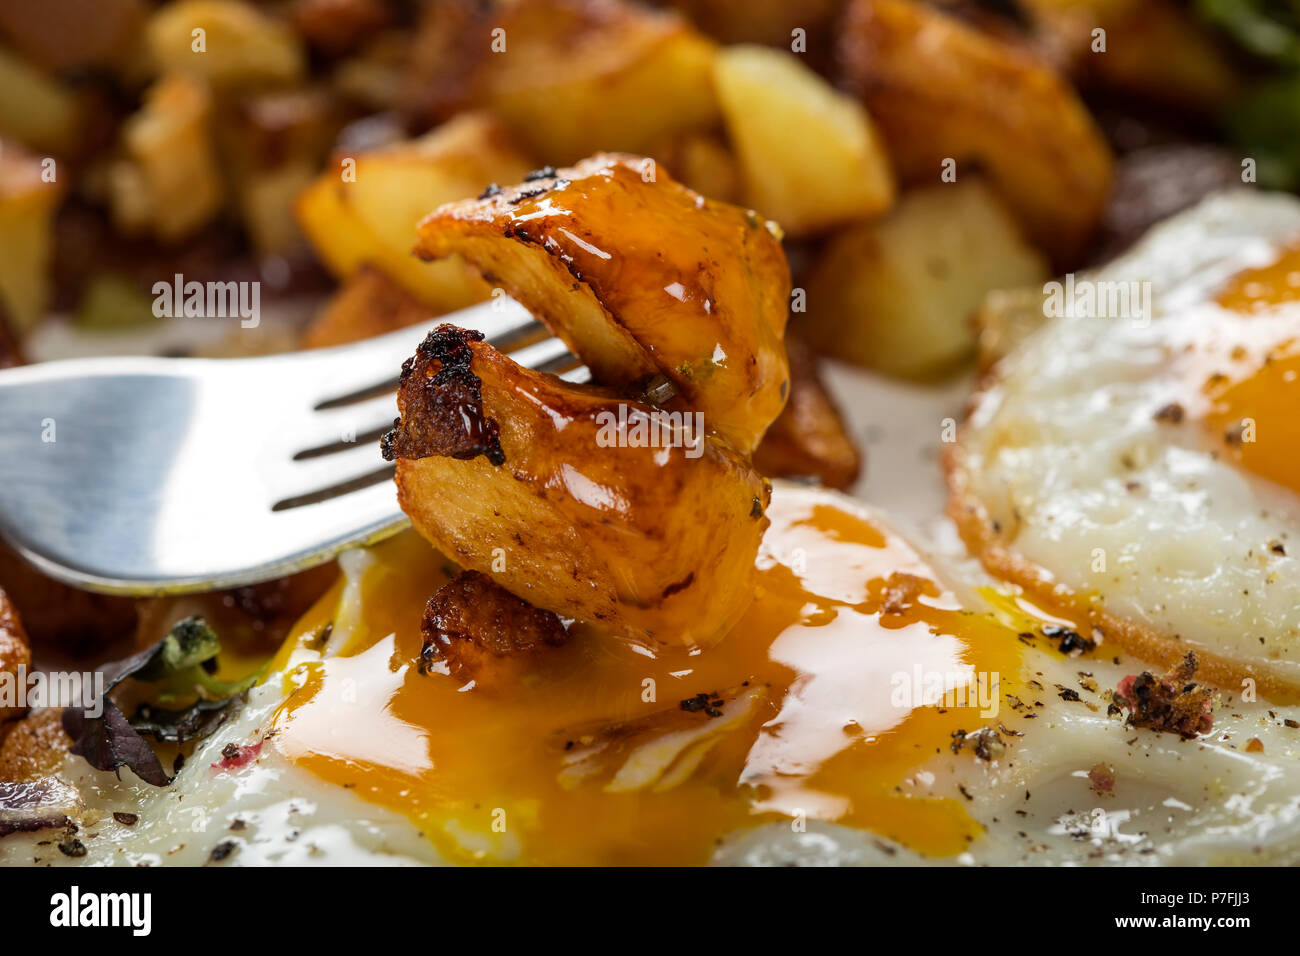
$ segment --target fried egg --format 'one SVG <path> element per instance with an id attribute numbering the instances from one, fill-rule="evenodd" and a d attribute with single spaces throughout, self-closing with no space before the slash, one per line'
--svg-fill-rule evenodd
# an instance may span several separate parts
<path id="1" fill-rule="evenodd" d="M 1211 733 L 1192 740 L 1130 727 L 1110 708 L 1112 688 L 1145 665 L 1110 647 L 1060 637 L 1083 625 L 1046 612 L 969 563 L 941 557 L 885 516 L 836 493 L 780 483 L 773 493 L 751 609 L 724 641 L 709 649 L 644 645 L 574 625 L 573 638 L 515 685 L 479 685 L 417 670 L 423 602 L 448 578 L 444 560 L 412 532 L 342 556 L 342 577 L 298 623 L 239 715 L 198 746 L 168 788 L 150 788 L 124 770 L 120 779 L 66 755 L 55 775 L 75 791 L 77 836 L 85 856 L 68 857 L 58 832 L 16 833 L 0 840 L 0 861 L 63 864 L 449 863 L 470 864 L 833 863 L 910 864 L 1300 861 L 1300 778 L 1291 711 L 1225 694 Z"/>
<path id="2" fill-rule="evenodd" d="M 1238 691 L 1292 701 L 1300 691 L 1300 287 L 1300 202 L 1291 197 L 1239 190 L 1219 195 L 1153 229 L 1129 254 L 1070 283 L 1091 295 L 1091 308 L 1077 292 L 1072 307 L 1048 319 L 996 365 L 974 397 L 968 421 L 947 457 L 952 495 L 950 512 L 990 569 L 1039 593 L 1046 602 L 1085 614 L 1113 642 L 1166 663 L 1194 649 L 1206 675 Z M 1146 298 L 1150 307 L 1116 316 L 1100 304 L 1117 301 L 1116 290 Z M 1060 288 L 1045 290 L 1045 306 Z"/>

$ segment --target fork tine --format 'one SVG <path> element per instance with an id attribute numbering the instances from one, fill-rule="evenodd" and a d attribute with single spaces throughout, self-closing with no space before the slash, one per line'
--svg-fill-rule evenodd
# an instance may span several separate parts
<path id="1" fill-rule="evenodd" d="M 398 370 L 403 362 L 412 355 L 431 327 L 444 322 L 483 332 L 486 340 L 506 352 L 544 332 L 543 328 L 522 305 L 511 299 L 503 297 L 414 326 L 360 342 L 318 350 L 311 354 L 315 375 L 305 375 L 320 384 L 306 395 L 311 408 L 326 409 L 349 404 L 395 388 Z"/>

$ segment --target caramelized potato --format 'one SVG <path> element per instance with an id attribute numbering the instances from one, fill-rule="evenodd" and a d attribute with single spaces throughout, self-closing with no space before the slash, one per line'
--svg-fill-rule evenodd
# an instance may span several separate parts
<path id="1" fill-rule="evenodd" d="M 707 643 L 736 621 L 752 597 L 750 580 L 771 489 L 734 450 L 699 431 L 689 411 L 669 421 L 658 408 L 620 398 L 613 390 L 573 384 L 524 368 L 480 341 L 482 335 L 445 325 L 434 331 L 404 367 L 398 397 L 401 420 L 385 438 L 385 457 L 396 459 L 399 501 L 420 534 L 467 569 L 480 571 L 535 607 L 604 626 L 616 632 L 666 643 Z M 669 431 L 656 445 L 627 439 L 636 424 L 662 423 Z"/>
<path id="2" fill-rule="evenodd" d="M 438 205 L 478 194 L 493 181 L 512 182 L 522 178 L 530 164 L 516 149 L 499 123 L 485 114 L 464 114 L 416 140 L 338 159 L 299 197 L 296 207 L 298 221 L 319 255 L 334 274 L 344 279 L 366 262 L 378 268 L 426 306 L 432 314 L 456 310 L 486 298 L 489 287 L 457 258 L 430 266 L 410 254 L 418 220 Z M 355 162 L 354 177 L 345 178 L 345 160 Z"/>
<path id="3" fill-rule="evenodd" d="M 110 172 L 113 215 L 118 228 L 129 234 L 148 233 L 164 241 L 176 241 L 187 237 L 208 223 L 220 209 L 224 189 L 212 135 L 212 97 L 205 83 L 179 74 L 164 77 L 147 92 L 143 107 L 127 121 L 122 130 L 123 158 L 114 163 Z"/>
<path id="4" fill-rule="evenodd" d="M 0 312 L 10 316 L 17 333 L 29 329 L 42 317 L 49 297 L 53 219 L 64 190 L 61 182 L 45 182 L 41 160 L 10 143 L 0 141 Z"/>
<path id="5" fill-rule="evenodd" d="M 705 199 L 672 180 L 651 161 L 617 155 L 598 155 L 570 169 L 544 170 L 521 185 L 437 209 L 419 225 L 418 254 L 429 259 L 458 253 L 527 307 L 580 355 L 602 384 L 618 385 L 662 374 L 691 407 L 703 413 L 708 429 L 717 431 L 743 453 L 750 452 L 783 407 L 789 382 L 783 340 L 789 290 L 789 269 L 771 227 L 751 212 Z"/>
<path id="6" fill-rule="evenodd" d="M 735 147 L 747 186 L 745 200 L 764 215 L 773 218 L 789 235 L 804 235 L 850 221 L 877 217 L 892 204 L 895 188 L 889 161 L 872 121 L 858 102 L 838 92 L 791 53 L 755 46 L 737 46 L 724 49 L 716 59 L 714 76 L 730 138 Z"/>
<path id="7" fill-rule="evenodd" d="M 1031 240 L 1049 251 L 1059 264 L 1068 264 L 1080 254 L 1102 218 L 1111 177 L 1112 155 L 1087 110 L 1064 79 L 1019 48 L 987 36 L 925 5 L 904 0 L 850 0 L 840 47 L 846 78 L 882 130 L 900 176 L 909 183 L 936 183 L 946 159 L 957 160 L 959 178 L 979 166 L 1023 225 Z"/>
<path id="8" fill-rule="evenodd" d="M 719 117 L 711 80 L 714 45 L 678 16 L 612 0 L 519 0 L 493 10 L 471 11 L 457 3 L 433 11 L 426 36 L 417 40 L 417 93 L 434 88 L 435 112 L 468 105 L 492 110 L 543 162 L 566 165 L 601 149 L 644 153 L 670 135 L 709 128 Z"/>
<path id="9" fill-rule="evenodd" d="M 145 28 L 146 47 L 155 65 L 164 73 L 182 73 L 200 78 L 220 88 L 240 88 L 269 84 L 288 84 L 300 81 L 306 73 L 306 58 L 302 42 L 289 26 L 261 12 L 256 5 L 236 0 L 180 0 L 160 7 L 151 17 Z M 205 31 L 197 39 L 194 35 L 195 30 Z"/>
<path id="10" fill-rule="evenodd" d="M 768 477 L 797 478 L 815 477 L 828 487 L 845 490 L 852 486 L 859 474 L 861 462 L 858 450 L 847 432 L 841 415 L 823 384 L 818 372 L 817 358 L 808 345 L 791 328 L 785 338 L 790 367 L 790 395 L 784 410 L 768 430 L 753 456 L 754 468 Z"/>
<path id="11" fill-rule="evenodd" d="M 348 278 L 304 331 L 301 343 L 302 348 L 319 348 L 349 343 L 418 323 L 431 317 L 430 310 L 376 268 L 365 264 Z"/>
<path id="12" fill-rule="evenodd" d="M 990 289 L 1041 283 L 1049 273 L 1043 257 L 1021 239 L 1015 223 L 990 190 L 974 178 L 954 184 L 934 186 L 905 195 L 892 214 L 880 222 L 855 227 L 834 237 L 812 269 L 807 282 L 808 314 L 801 328 L 822 352 L 897 375 L 928 376 L 948 371 L 972 352 L 976 336 L 969 319 Z"/>

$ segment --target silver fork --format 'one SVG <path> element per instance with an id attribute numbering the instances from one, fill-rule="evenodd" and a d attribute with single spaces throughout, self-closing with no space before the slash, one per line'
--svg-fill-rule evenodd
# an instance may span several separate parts
<path id="1" fill-rule="evenodd" d="M 443 322 L 480 330 L 488 341 L 523 365 L 579 382 L 588 377 L 577 359 L 516 302 L 504 298 L 363 342 L 328 349 L 246 359 L 106 358 L 49 362 L 0 372 L 0 536 L 46 574 L 79 587 L 113 593 L 147 594 L 215 589 L 270 579 L 323 562 L 349 546 L 378 540 L 406 526 L 391 479 L 394 467 L 382 460 L 377 439 L 394 421 L 397 373 L 430 329 Z"/>

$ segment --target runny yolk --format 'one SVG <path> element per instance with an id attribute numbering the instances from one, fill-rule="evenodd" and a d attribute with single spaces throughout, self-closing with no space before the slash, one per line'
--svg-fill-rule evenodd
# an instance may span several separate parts
<path id="1" fill-rule="evenodd" d="M 359 614 L 349 609 L 342 581 L 301 620 L 277 659 L 289 695 L 274 719 L 273 747 L 321 778 L 409 816 L 449 860 L 554 864 L 685 864 L 706 862 L 721 836 L 762 822 L 824 820 L 866 829 L 933 856 L 957 855 L 983 832 L 954 791 L 931 797 L 917 781 L 924 764 L 939 755 L 974 762 L 969 749 L 954 757 L 948 751 L 954 732 L 998 723 L 979 703 L 1005 707 L 1005 695 L 1018 693 L 1022 647 L 1014 630 L 987 614 L 966 612 L 911 546 L 818 492 L 779 488 L 769 511 L 772 522 L 757 563 L 755 602 L 731 634 L 710 649 L 652 648 L 610 638 L 578 625 L 570 642 L 538 656 L 536 670 L 514 685 L 462 687 L 450 676 L 417 672 L 424 601 L 446 580 L 440 557 L 411 533 L 374 548 L 375 562 L 362 579 Z M 328 623 L 335 657 L 316 652 Z"/>
<path id="2" fill-rule="evenodd" d="M 1218 343 L 1211 371 L 1203 384 L 1202 393 L 1209 403 L 1202 417 L 1213 441 L 1244 469 L 1300 493 L 1300 488 L 1300 378 L 1300 244 L 1284 248 L 1273 263 L 1243 271 L 1232 277 L 1218 293 L 1216 303 L 1241 315 L 1224 342 Z"/>

